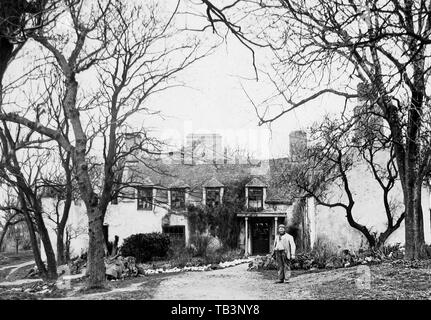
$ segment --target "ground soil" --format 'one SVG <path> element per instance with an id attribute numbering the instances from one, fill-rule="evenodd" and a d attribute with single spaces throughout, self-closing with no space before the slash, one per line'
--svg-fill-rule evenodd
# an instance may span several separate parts
<path id="1" fill-rule="evenodd" d="M 329 270 L 320 270 L 313 272 L 293 271 L 290 283 L 275 284 L 276 276 L 276 271 L 272 270 L 259 272 L 255 271 L 247 271 L 248 264 L 243 264 L 225 269 L 202 272 L 186 272 L 174 274 L 164 274 L 145 276 L 119 281 L 108 281 L 106 290 L 89 292 L 83 291 L 84 283 L 80 281 L 73 286 L 73 290 L 65 291 L 53 296 L 39 298 L 99 300 L 122 299 L 161 299 L 165 300 L 176 299 L 185 299 L 196 300 L 207 299 L 212 300 L 225 299 L 229 300 L 244 299 L 272 300 L 287 299 L 416 299 L 431 299 L 431 262 L 427 261 L 415 264 L 400 261 L 398 262 L 386 262 L 378 265 L 362 266 Z M 17 298 L 17 294 L 3 288 L 0 292 L 0 298 Z M 26 299 L 31 297 L 22 297 Z"/>

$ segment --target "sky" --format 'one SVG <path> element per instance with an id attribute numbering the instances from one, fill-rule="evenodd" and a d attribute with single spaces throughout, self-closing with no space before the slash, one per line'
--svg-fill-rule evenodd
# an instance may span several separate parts
<path id="1" fill-rule="evenodd" d="M 188 133 L 218 133 L 222 135 L 224 147 L 234 149 L 238 148 L 255 158 L 264 159 L 288 156 L 289 147 L 288 135 L 292 131 L 301 129 L 305 130 L 328 113 L 337 113 L 344 107 L 344 99 L 333 96 L 322 97 L 289 113 L 272 123 L 270 127 L 268 125 L 258 126 L 258 118 L 250 98 L 257 103 L 274 94 L 274 86 L 265 78 L 264 74 L 259 74 L 259 80 L 255 80 L 255 71 L 253 67 L 251 52 L 233 36 L 229 37 L 217 47 L 212 54 L 197 62 L 177 75 L 176 80 L 184 85 L 161 92 L 151 97 L 147 102 L 149 109 L 160 111 L 160 116 L 152 116 L 150 120 L 144 116 L 132 119 L 137 123 L 144 122 L 157 138 L 165 140 L 174 149 L 179 149 L 184 143 Z M 199 26 L 208 21 L 181 14 L 174 22 L 180 28 L 186 26 Z M 256 53 L 256 64 L 259 69 L 267 64 L 268 54 L 264 49 L 254 48 Z M 210 31 L 198 35 L 211 43 L 220 42 L 220 38 Z M 175 1 L 164 0 L 156 3 L 168 12 L 172 12 Z M 12 68 L 19 68 L 22 62 L 17 62 Z M 32 47 L 28 46 L 26 50 L 31 51 Z M 87 73 L 85 77 L 90 78 Z"/>
<path id="2" fill-rule="evenodd" d="M 171 89 L 153 98 L 150 103 L 151 107 L 161 111 L 163 117 L 153 120 L 151 125 L 156 132 L 175 145 L 183 143 L 188 133 L 220 133 L 223 137 L 225 146 L 246 150 L 253 156 L 257 158 L 270 158 L 288 156 L 288 136 L 291 131 L 307 128 L 326 114 L 340 111 L 344 105 L 344 99 L 331 96 L 321 98 L 292 112 L 285 115 L 269 126 L 258 126 L 258 119 L 254 108 L 247 95 L 256 103 L 263 100 L 274 93 L 274 86 L 260 73 L 258 81 L 252 80 L 255 76 L 251 52 L 234 37 L 230 35 L 226 41 L 219 46 L 213 54 L 193 65 L 178 76 L 178 80 L 184 82 L 188 86 Z M 261 49 L 255 48 L 258 67 L 266 62 L 267 55 Z M 185 23 L 180 20 L 179 24 Z"/>

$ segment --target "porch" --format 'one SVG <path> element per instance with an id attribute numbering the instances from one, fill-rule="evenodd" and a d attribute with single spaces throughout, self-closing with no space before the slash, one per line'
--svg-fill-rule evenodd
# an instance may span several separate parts
<path id="1" fill-rule="evenodd" d="M 280 212 L 246 212 L 238 214 L 238 216 L 242 221 L 241 225 L 242 227 L 240 241 L 240 245 L 244 250 L 246 255 L 265 255 L 271 252 L 275 237 L 277 233 L 278 225 L 285 224 L 286 217 L 286 213 Z"/>

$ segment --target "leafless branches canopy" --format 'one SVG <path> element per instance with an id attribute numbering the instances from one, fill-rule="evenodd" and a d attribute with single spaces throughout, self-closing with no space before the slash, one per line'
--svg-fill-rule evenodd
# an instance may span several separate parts
<path id="1" fill-rule="evenodd" d="M 377 105 L 390 129 L 400 179 L 403 187 L 406 212 L 406 251 L 409 258 L 420 257 L 424 243 L 421 204 L 421 189 L 423 180 L 430 167 L 429 117 L 430 113 L 428 85 L 430 72 L 431 1 L 365 0 L 308 1 L 304 0 L 232 1 L 227 5 L 222 1 L 202 1 L 211 12 L 215 6 L 220 12 L 217 21 L 229 26 L 236 25 L 229 30 L 253 41 L 261 41 L 270 44 L 276 58 L 272 68 L 277 72 L 273 77 L 277 84 L 278 91 L 287 105 L 282 111 L 268 116 L 269 111 L 259 118 L 261 123 L 274 121 L 284 114 L 328 92 L 335 93 L 348 99 L 356 96 L 356 87 L 360 82 L 367 86 L 369 106 Z M 238 17 L 243 7 L 248 7 L 244 16 L 252 14 L 261 19 L 258 24 L 248 25 Z M 208 19 L 214 21 L 214 15 L 209 14 Z"/>
<path id="2" fill-rule="evenodd" d="M 80 196 L 86 206 L 89 223 L 89 286 L 94 287 L 102 285 L 105 278 L 103 258 L 104 254 L 103 221 L 107 206 L 118 190 L 126 158 L 134 152 L 125 142 L 130 135 L 139 135 L 145 139 L 140 145 L 142 151 L 150 154 L 159 152 L 159 142 L 150 135 L 144 124 L 133 122 L 133 116 L 139 114 L 149 119 L 158 112 L 148 107 L 148 100 L 150 96 L 180 84 L 174 80 L 177 74 L 210 52 L 201 52 L 199 41 L 175 29 L 173 24 L 178 8 L 167 14 L 160 10 L 157 2 L 136 5 L 117 0 L 80 1 L 72 0 L 61 0 L 50 10 L 44 10 L 39 19 L 41 23 L 39 27 L 26 35 L 33 41 L 27 42 L 42 54 L 44 62 L 40 68 L 42 76 L 34 80 L 42 89 L 42 94 L 32 95 L 30 106 L 9 110 L 2 105 L 0 119 L 6 123 L 25 127 L 29 131 L 40 135 L 56 146 L 65 177 L 65 184 L 70 186 L 72 172 Z"/>

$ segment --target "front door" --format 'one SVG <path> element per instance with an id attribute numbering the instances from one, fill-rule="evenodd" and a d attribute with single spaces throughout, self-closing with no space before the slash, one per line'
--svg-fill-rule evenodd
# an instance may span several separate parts
<path id="1" fill-rule="evenodd" d="M 251 224 L 252 240 L 252 254 L 257 255 L 268 254 L 270 250 L 270 221 L 260 220 L 253 221 L 253 219 Z"/>

